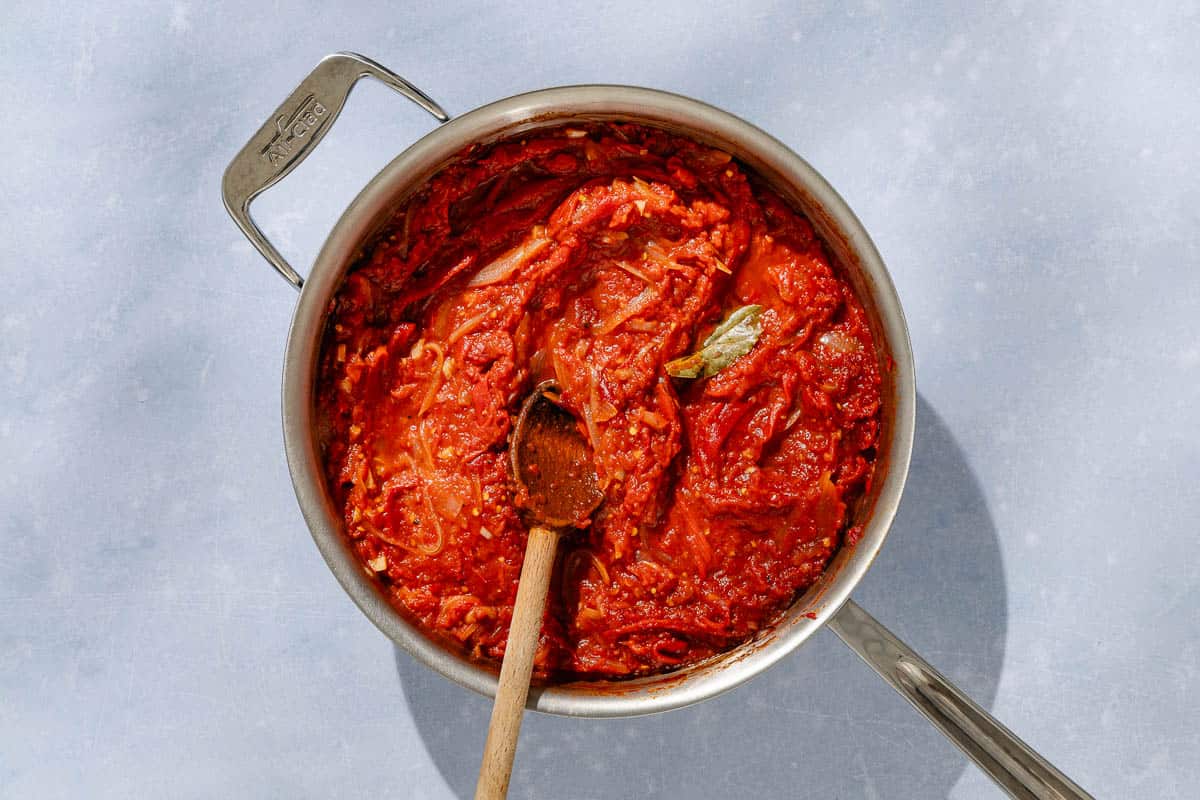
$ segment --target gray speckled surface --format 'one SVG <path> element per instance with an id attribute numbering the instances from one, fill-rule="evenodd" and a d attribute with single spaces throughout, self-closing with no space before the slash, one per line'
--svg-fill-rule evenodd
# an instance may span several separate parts
<path id="1" fill-rule="evenodd" d="M 1089 790 L 1103 797 L 1189 798 L 1200 781 L 1200 588 L 1195 565 L 1200 459 L 1200 172 L 1195 151 L 1200 132 L 1200 11 L 1195 3 L 1149 8 L 1011 2 L 968 13 L 953 5 L 709 3 L 701 15 L 688 2 L 559 12 L 557 4 L 317 6 L 169 4 L 132 7 L 105 1 L 75 11 L 10 3 L 0 13 L 0 217 L 0 262 L 6 291 L 0 307 L 0 797 L 469 797 L 488 706 L 398 655 L 344 596 L 313 548 L 294 501 L 282 452 L 278 403 L 282 348 L 295 296 L 239 236 L 219 203 L 218 179 L 228 159 L 322 54 L 350 47 L 387 63 L 457 112 L 528 88 L 588 81 L 637 83 L 683 92 L 736 112 L 783 139 L 824 173 L 859 213 L 891 267 L 910 318 L 922 393 L 913 477 L 892 539 L 855 597 Z M 826 632 L 769 674 L 715 701 L 655 718 L 601 723 L 534 716 L 525 724 L 513 797 L 804 796 L 835 798 L 999 796 L 988 781 Z M 254 209 L 293 262 L 305 265 L 357 188 L 431 122 L 380 86 L 363 85 L 318 153 Z"/>

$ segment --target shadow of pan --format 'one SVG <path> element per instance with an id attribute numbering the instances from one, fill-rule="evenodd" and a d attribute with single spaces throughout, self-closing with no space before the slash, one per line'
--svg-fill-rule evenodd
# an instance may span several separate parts
<path id="1" fill-rule="evenodd" d="M 525 718 L 509 797 L 623 798 L 628 797 L 947 797 L 968 762 L 830 633 L 819 631 L 810 644 L 747 685 L 696 706 L 655 716 L 621 720 L 585 720 L 530 714 Z M 1006 590 L 996 531 L 977 480 L 949 430 L 925 400 L 918 397 L 917 429 L 912 465 L 903 503 L 883 551 L 854 597 L 987 709 L 993 704 L 1002 665 L 1007 626 Z M 427 749 L 449 786 L 460 798 L 471 798 L 490 712 L 490 701 L 451 684 L 397 649 L 396 665 L 408 705 Z"/>

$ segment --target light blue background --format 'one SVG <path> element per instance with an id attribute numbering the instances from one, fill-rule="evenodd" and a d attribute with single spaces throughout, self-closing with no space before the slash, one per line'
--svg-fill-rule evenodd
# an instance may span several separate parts
<path id="1" fill-rule="evenodd" d="M 323 54 L 353 48 L 390 65 L 457 113 L 522 90 L 584 81 L 651 85 L 704 99 L 760 124 L 814 163 L 857 210 L 890 266 L 909 315 L 922 394 L 913 477 L 891 540 L 855 597 L 1084 786 L 1104 797 L 1193 798 L 1200 781 L 1200 587 L 1196 542 L 1200 500 L 1200 91 L 1200 10 L 1195 3 L 1139 9 L 1133 4 L 886 5 L 875 3 L 593 3 L 581 10 L 539 0 L 524 4 L 82 4 L 78 7 L 8 3 L 0 14 L 0 278 L 0 796 L 6 798 L 469 797 L 488 715 L 487 703 L 412 664 L 358 613 L 318 557 L 295 504 L 281 447 L 279 396 L 282 351 L 295 295 L 245 242 L 220 207 L 219 178 L 230 157 Z M 997 790 L 825 631 L 767 676 L 697 708 L 629 722 L 529 718 L 513 784 L 513 797 L 808 796 L 822 798 L 994 797 Z M 303 272 L 344 205 L 381 166 L 432 126 L 432 120 L 379 85 L 362 85 L 317 155 L 254 207 L 267 232 Z"/>

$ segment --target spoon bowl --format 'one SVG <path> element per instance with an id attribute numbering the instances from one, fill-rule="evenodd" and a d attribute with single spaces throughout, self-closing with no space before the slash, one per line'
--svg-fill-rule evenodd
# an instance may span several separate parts
<path id="1" fill-rule="evenodd" d="M 545 381 L 537 386 L 523 404 L 515 426 L 510 445 L 511 467 L 517 490 L 516 504 L 522 509 L 529 524 L 556 528 L 583 527 L 603 499 L 594 468 L 591 450 L 580 432 L 575 418 L 560 405 L 558 385 L 551 381 Z"/>

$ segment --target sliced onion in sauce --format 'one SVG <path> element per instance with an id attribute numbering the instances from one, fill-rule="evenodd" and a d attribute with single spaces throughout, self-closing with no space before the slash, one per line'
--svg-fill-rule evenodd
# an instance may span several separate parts
<path id="1" fill-rule="evenodd" d="M 532 261 L 551 243 L 551 239 L 544 236 L 545 228 L 540 227 L 534 229 L 534 234 L 516 247 L 506 252 L 479 270 L 466 285 L 474 288 L 492 285 L 503 281 L 511 276 L 519 269 Z"/>
<path id="2" fill-rule="evenodd" d="M 847 355 L 855 353 L 860 349 L 860 344 L 857 338 L 840 330 L 834 329 L 824 333 L 818 338 L 818 342 L 822 347 L 839 354 Z"/>

